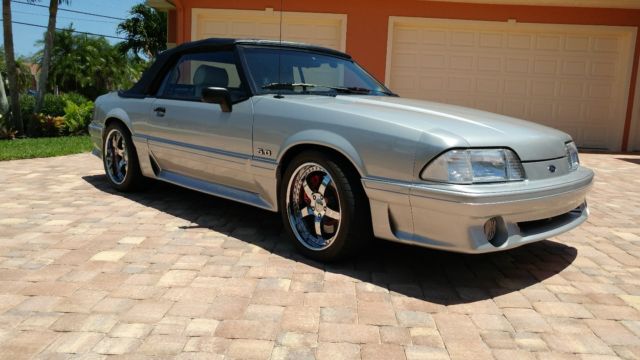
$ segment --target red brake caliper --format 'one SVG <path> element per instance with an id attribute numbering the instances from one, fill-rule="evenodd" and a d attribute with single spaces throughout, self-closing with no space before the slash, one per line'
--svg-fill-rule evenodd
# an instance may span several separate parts
<path id="1" fill-rule="evenodd" d="M 309 180 L 309 185 L 313 192 L 313 189 L 318 189 L 321 181 L 320 176 L 316 174 L 317 175 L 311 175 Z M 304 199 L 307 204 L 311 204 L 311 200 L 303 191 L 304 197 Z"/>

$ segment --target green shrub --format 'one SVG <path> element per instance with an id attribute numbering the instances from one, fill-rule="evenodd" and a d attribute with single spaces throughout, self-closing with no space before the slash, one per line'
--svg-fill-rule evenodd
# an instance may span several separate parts
<path id="1" fill-rule="evenodd" d="M 65 93 L 61 95 L 65 100 L 66 101 L 70 101 L 77 105 L 81 105 L 86 103 L 90 100 L 83 96 L 83 95 L 76 92 L 68 92 L 70 93 Z"/>
<path id="2" fill-rule="evenodd" d="M 35 107 L 36 97 L 28 95 L 23 95 L 20 97 L 22 118 L 28 135 L 32 137 L 47 136 L 55 136 L 62 135 L 67 133 L 74 134 L 86 132 L 86 127 L 90 121 L 91 115 L 93 108 L 93 104 L 80 94 L 72 92 L 58 95 L 50 94 L 45 94 L 43 105 L 39 114 L 35 114 Z M 67 114 L 67 109 L 69 102 L 77 107 L 68 109 L 73 113 L 68 120 L 59 121 Z"/>
<path id="3" fill-rule="evenodd" d="M 66 105 L 66 101 L 64 97 L 59 95 L 49 94 L 45 94 L 43 105 L 40 113 L 45 115 L 54 116 L 52 117 L 60 116 L 64 116 L 64 109 Z"/>
<path id="4" fill-rule="evenodd" d="M 31 116 L 34 112 L 36 100 L 34 96 L 26 94 L 22 94 L 20 97 L 20 107 L 21 117 L 25 123 Z"/>
<path id="5" fill-rule="evenodd" d="M 58 95 L 50 94 L 46 94 L 44 99 L 43 106 L 40 112 L 47 115 L 56 116 L 63 116 L 65 112 L 66 102 L 70 101 L 78 105 L 86 103 L 89 100 L 80 94 L 72 92 Z"/>
<path id="6" fill-rule="evenodd" d="M 65 122 L 64 117 L 60 116 L 53 116 L 40 113 L 38 114 L 33 114 L 29 120 L 30 125 L 29 130 L 30 136 L 35 137 L 50 137 L 59 136 L 63 134 L 65 127 Z"/>
<path id="7" fill-rule="evenodd" d="M 67 99 L 65 108 L 64 125 L 64 131 L 69 134 L 75 135 L 87 132 L 87 127 L 91 120 L 94 104 L 89 101 L 81 104 L 77 104 Z"/>

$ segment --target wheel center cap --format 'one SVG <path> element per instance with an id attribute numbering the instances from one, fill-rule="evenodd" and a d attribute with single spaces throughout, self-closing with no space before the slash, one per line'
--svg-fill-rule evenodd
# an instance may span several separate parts
<path id="1" fill-rule="evenodd" d="M 324 198 L 321 194 L 317 193 L 313 195 L 312 205 L 311 203 L 312 207 L 316 212 L 316 214 L 320 214 L 323 213 L 325 207 L 325 203 Z"/>

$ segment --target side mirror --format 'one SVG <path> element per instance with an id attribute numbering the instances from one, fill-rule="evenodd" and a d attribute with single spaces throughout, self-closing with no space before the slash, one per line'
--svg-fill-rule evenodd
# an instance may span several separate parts
<path id="1" fill-rule="evenodd" d="M 201 96 L 202 100 L 207 103 L 219 104 L 221 108 L 222 112 L 232 112 L 232 105 L 230 92 L 224 88 L 213 87 L 203 88 Z"/>

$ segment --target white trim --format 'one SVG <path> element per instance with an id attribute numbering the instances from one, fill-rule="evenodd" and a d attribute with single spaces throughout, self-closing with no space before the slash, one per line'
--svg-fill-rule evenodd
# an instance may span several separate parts
<path id="1" fill-rule="evenodd" d="M 218 16 L 229 17 L 237 16 L 246 17 L 252 17 L 268 15 L 278 19 L 280 18 L 280 11 L 274 11 L 271 7 L 264 10 L 247 10 L 225 9 L 197 8 L 193 8 L 191 22 L 191 39 L 194 40 L 197 36 L 197 31 L 198 17 L 208 14 L 213 14 Z M 283 21 L 286 22 L 288 16 L 299 18 L 307 18 L 311 20 L 327 20 L 338 21 L 340 25 L 340 51 L 346 51 L 347 31 L 347 14 L 323 13 L 299 12 L 289 12 L 285 11 L 282 15 Z"/>
<path id="2" fill-rule="evenodd" d="M 633 111 L 631 120 L 631 124 L 629 134 L 628 151 L 640 151 L 640 74 L 637 75 L 636 81 L 635 92 L 635 96 L 633 100 Z M 640 59 L 640 53 L 635 55 Z"/>
<path id="3" fill-rule="evenodd" d="M 388 20 L 387 48 L 385 66 L 385 81 L 384 79 L 385 86 L 389 87 L 390 83 L 391 61 L 391 56 L 393 52 L 393 36 L 395 27 L 395 23 L 398 17 L 390 16 Z"/>
<path id="4" fill-rule="evenodd" d="M 173 4 L 166 0 L 146 0 L 145 3 L 148 6 L 160 11 L 166 11 L 175 9 L 175 7 Z"/>

